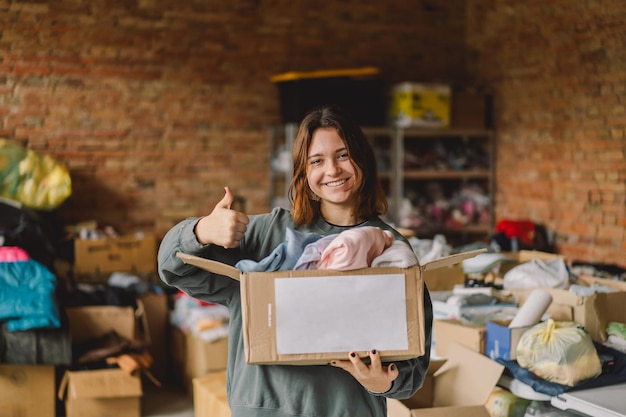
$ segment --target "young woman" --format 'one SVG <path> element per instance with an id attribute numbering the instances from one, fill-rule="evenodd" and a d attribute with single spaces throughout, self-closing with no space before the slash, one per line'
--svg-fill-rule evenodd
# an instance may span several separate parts
<path id="1" fill-rule="evenodd" d="M 307 114 L 300 125 L 293 149 L 294 172 L 290 188 L 292 211 L 276 208 L 269 213 L 249 216 L 230 209 L 233 199 L 231 191 L 226 187 L 224 196 L 208 216 L 186 219 L 168 231 L 160 246 L 158 258 L 159 272 L 163 281 L 201 300 L 223 304 L 229 308 L 230 314 L 227 384 L 228 399 L 233 417 L 386 417 L 386 398 L 409 398 L 422 386 L 429 364 L 432 318 L 432 309 L 429 294 L 425 288 L 426 354 L 420 358 L 392 363 L 382 363 L 374 345 L 369 353 L 369 360 L 363 362 L 356 353 L 319 366 L 251 365 L 246 364 L 243 344 L 239 282 L 183 263 L 175 254 L 180 251 L 234 265 L 241 259 L 262 260 L 284 241 L 287 228 L 322 235 L 336 234 L 350 228 L 372 226 L 391 231 L 396 239 L 407 240 L 379 218 L 387 209 L 386 197 L 379 184 L 374 154 L 360 127 L 338 107 L 324 106 Z"/>

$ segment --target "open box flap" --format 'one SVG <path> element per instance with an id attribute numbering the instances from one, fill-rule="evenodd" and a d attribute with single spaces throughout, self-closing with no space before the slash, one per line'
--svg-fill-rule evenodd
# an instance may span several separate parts
<path id="1" fill-rule="evenodd" d="M 180 258 L 184 263 L 196 266 L 208 271 L 229 277 L 236 280 L 240 280 L 241 271 L 234 267 L 215 261 L 181 252 L 177 252 L 176 256 Z M 456 264 L 465 259 L 473 257 L 486 251 L 486 249 L 479 249 L 448 256 L 428 262 L 422 266 L 423 270 L 426 271 Z"/>
<path id="2" fill-rule="evenodd" d="M 180 258 L 184 263 L 196 266 L 207 271 L 230 277 L 231 278 L 239 281 L 241 272 L 238 269 L 223 263 L 214 261 L 204 258 L 180 252 L 177 252 L 176 256 Z"/>
<path id="3" fill-rule="evenodd" d="M 504 366 L 493 360 L 458 343 L 454 342 L 448 348 L 447 362 L 434 373 L 435 380 L 433 406 L 438 407 L 480 405 L 484 405 L 504 370 Z"/>
<path id="4" fill-rule="evenodd" d="M 96 398 L 100 399 L 104 398 L 135 397 L 142 395 L 141 378 L 127 373 L 119 369 L 99 369 L 101 370 L 69 371 L 65 372 L 57 393 L 58 399 L 68 398 L 75 399 Z"/>
<path id="5" fill-rule="evenodd" d="M 460 253 L 456 254 L 433 260 L 422 265 L 423 270 L 426 271 L 435 269 L 456 264 L 461 262 L 465 259 L 471 258 L 479 254 L 487 251 L 487 249 L 477 249 L 479 250 L 474 250 Z"/>

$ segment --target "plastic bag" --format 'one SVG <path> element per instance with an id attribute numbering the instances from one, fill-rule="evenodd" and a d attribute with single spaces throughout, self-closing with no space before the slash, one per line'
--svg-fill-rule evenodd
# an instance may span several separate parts
<path id="1" fill-rule="evenodd" d="M 18 144 L 9 142 L 5 139 L 0 139 L 0 196 L 17 201 L 32 209 L 49 210 L 56 208 L 71 195 L 71 180 L 67 169 L 61 164 L 48 155 L 41 155 L 32 150 L 24 148 Z"/>
<path id="2" fill-rule="evenodd" d="M 573 386 L 582 381 L 597 377 L 602 373 L 602 364 L 589 334 L 579 325 L 573 322 L 558 322 L 548 318 L 545 322 L 537 324 L 523 334 L 517 346 L 517 361 L 520 366 L 529 370 L 544 380 L 569 386 Z"/>
<path id="3" fill-rule="evenodd" d="M 57 242 L 57 234 L 52 219 L 45 218 L 45 213 L 28 208 L 14 201 L 0 197 L 0 245 L 9 246 L 15 246 L 26 250 L 31 257 L 51 269 L 53 268 L 53 262 L 56 255 L 55 243 Z"/>
<path id="4" fill-rule="evenodd" d="M 539 287 L 567 289 L 569 285 L 569 274 L 563 258 L 557 258 L 544 260 L 536 259 L 518 265 L 506 272 L 503 278 L 503 288 L 507 290 L 516 289 L 526 289 Z"/>

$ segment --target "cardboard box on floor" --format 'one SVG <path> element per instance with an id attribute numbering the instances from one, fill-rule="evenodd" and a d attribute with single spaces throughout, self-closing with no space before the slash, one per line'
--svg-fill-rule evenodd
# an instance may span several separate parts
<path id="1" fill-rule="evenodd" d="M 455 285 L 463 285 L 465 279 L 462 265 L 459 263 L 457 264 L 439 268 L 431 271 L 423 277 L 429 291 L 443 291 L 452 290 Z"/>
<path id="2" fill-rule="evenodd" d="M 517 252 L 514 252 L 515 256 L 519 262 L 527 262 L 533 260 L 533 259 L 546 260 L 558 258 L 563 258 L 567 264 L 567 260 L 564 255 L 556 253 L 552 253 L 534 250 L 521 250 Z"/>
<path id="3" fill-rule="evenodd" d="M 88 239 L 74 239 L 74 260 L 73 271 L 76 278 L 81 282 L 105 283 L 113 272 L 123 272 L 132 273 L 144 278 L 156 272 L 156 255 L 157 249 L 156 238 L 153 234 L 141 233 L 122 235 L 116 238 Z"/>
<path id="4" fill-rule="evenodd" d="M 504 370 L 504 366 L 457 343 L 452 343 L 449 347 L 449 354 L 446 361 L 433 361 L 423 387 L 411 399 L 403 400 L 387 399 L 389 417 L 490 417 L 485 407 L 486 402 Z"/>
<path id="5" fill-rule="evenodd" d="M 433 326 L 435 345 L 434 349 L 437 355 L 443 358 L 449 358 L 450 353 L 449 350 L 450 346 L 457 343 L 462 345 L 475 352 L 485 354 L 486 325 L 467 325 L 456 319 L 438 319 L 433 321 Z"/>
<path id="6" fill-rule="evenodd" d="M 247 362 L 251 364 L 270 364 L 274 363 L 301 365 L 326 364 L 329 360 L 348 357 L 349 351 L 355 351 L 365 358 L 368 349 L 351 348 L 339 351 L 323 348 L 317 351 L 280 353 L 278 345 L 280 337 L 296 339 L 305 345 L 323 340 L 320 333 L 311 330 L 315 325 L 328 331 L 329 321 L 311 323 L 320 316 L 301 314 L 290 315 L 290 333 L 276 329 L 282 325 L 277 309 L 294 300 L 276 297 L 276 290 L 279 285 L 307 284 L 294 290 L 299 294 L 305 293 L 306 297 L 313 298 L 312 292 L 324 294 L 323 314 L 329 311 L 341 312 L 334 317 L 350 320 L 343 328 L 363 328 L 363 315 L 371 311 L 371 306 L 361 300 L 364 295 L 376 296 L 378 300 L 386 295 L 378 290 L 384 282 L 385 287 L 400 283 L 395 278 L 403 278 L 402 292 L 404 311 L 395 315 L 385 309 L 376 312 L 378 319 L 387 323 L 407 323 L 401 338 L 406 347 L 385 349 L 373 346 L 379 350 L 383 361 L 404 360 L 421 356 L 425 353 L 424 316 L 423 312 L 424 290 L 424 278 L 433 270 L 455 264 L 485 251 L 478 250 L 441 258 L 423 265 L 406 268 L 389 267 L 383 268 L 366 268 L 352 271 L 312 270 L 243 273 L 231 266 L 192 255 L 181 253 L 177 254 L 184 262 L 240 281 L 241 287 L 243 334 Z M 339 297 L 335 291 L 338 285 L 346 285 L 350 288 Z M 350 314 L 345 314 L 346 305 L 351 305 Z M 360 292 L 352 285 L 359 282 Z M 299 333 L 297 338 L 293 334 L 294 327 Z M 333 302 L 328 299 L 330 295 L 335 297 Z M 344 341 L 346 346 L 354 340 Z M 368 333 L 373 327 L 368 323 Z M 293 281 L 307 278 L 307 281 Z"/>
<path id="7" fill-rule="evenodd" d="M 137 308 L 130 306 L 115 306 L 111 305 L 97 306 L 65 307 L 69 322 L 71 342 L 74 344 L 101 337 L 109 332 L 114 331 L 119 335 L 129 340 L 143 340 L 146 344 L 150 344 L 150 335 L 143 303 L 137 299 Z"/>
<path id="8" fill-rule="evenodd" d="M 140 411 L 142 391 L 141 376 L 137 374 L 130 375 L 119 368 L 94 370 L 66 371 L 59 387 L 58 397 L 65 401 L 66 417 L 99 417 L 107 415 L 119 417 L 140 417 Z M 100 306 L 66 307 L 70 328 L 72 343 L 79 343 L 99 338 L 112 331 L 129 340 L 141 341 L 149 345 L 150 335 L 144 308 L 142 301 L 137 299 L 137 308 L 130 306 Z"/>
<path id="9" fill-rule="evenodd" d="M 153 359 L 153 364 L 151 368 L 151 373 L 159 380 L 163 382 L 168 379 L 169 365 L 169 349 L 168 342 L 170 339 L 169 330 L 169 313 L 168 298 L 166 294 L 162 294 L 151 292 L 141 295 L 139 298 L 143 306 L 144 310 L 150 337 L 150 343 L 148 350 Z"/>
<path id="10" fill-rule="evenodd" d="M 183 331 L 177 327 L 172 326 L 170 330 L 171 336 L 171 349 L 174 378 L 177 384 L 183 386 L 188 393 L 192 392 L 194 378 L 226 369 L 228 357 L 228 338 L 222 338 L 213 342 L 207 342 L 196 336 L 189 330 Z"/>
<path id="11" fill-rule="evenodd" d="M 488 321 L 486 324 L 486 333 L 485 354 L 492 359 L 501 358 L 505 360 L 516 360 L 517 346 L 523 334 L 533 326 L 528 326 L 513 328 L 508 327 L 511 321 Z"/>
<path id="12" fill-rule="evenodd" d="M 56 410 L 55 403 L 55 375 L 54 366 L 48 365 L 26 365 L 0 364 L 0 415 L 4 417 L 55 417 Z"/>
<path id="13" fill-rule="evenodd" d="M 583 285 L 591 287 L 596 286 L 602 286 L 610 288 L 614 290 L 621 291 L 626 291 L 626 282 L 612 279 L 603 278 L 588 274 L 579 274 L 577 278 L 577 284 Z"/>
<path id="14" fill-rule="evenodd" d="M 221 371 L 204 375 L 193 379 L 193 395 L 194 413 L 195 417 L 232 417 L 227 398 L 226 387 L 226 371 Z"/>
<path id="15" fill-rule="evenodd" d="M 542 288 L 552 295 L 552 301 L 546 313 L 556 320 L 561 321 L 573 321 L 584 326 L 594 340 L 601 343 L 607 341 L 606 328 L 607 324 L 612 321 L 626 322 L 626 292 L 598 293 L 587 296 L 578 295 L 568 290 L 562 289 Z M 520 306 L 524 303 L 530 294 L 535 288 L 523 290 L 511 290 L 512 293 L 518 297 Z"/>
<path id="16" fill-rule="evenodd" d="M 99 417 L 104 416 L 127 417 L 141 417 L 141 398 L 143 394 L 140 375 L 129 375 L 120 369 L 105 369 L 103 370 L 81 371 L 67 371 L 64 375 L 58 389 L 58 398 L 65 401 L 66 417 Z"/>

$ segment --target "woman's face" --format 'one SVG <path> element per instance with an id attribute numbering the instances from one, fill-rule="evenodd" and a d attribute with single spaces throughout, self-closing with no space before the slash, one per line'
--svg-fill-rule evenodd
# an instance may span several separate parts
<path id="1" fill-rule="evenodd" d="M 351 160 L 346 146 L 334 128 L 319 128 L 313 134 L 308 154 L 306 171 L 308 184 L 311 189 L 321 200 L 322 210 L 326 206 L 344 207 L 351 210 L 355 203 L 358 190 L 358 182 L 361 177 L 360 173 Z"/>

